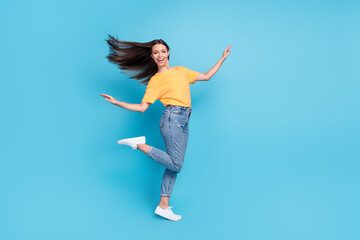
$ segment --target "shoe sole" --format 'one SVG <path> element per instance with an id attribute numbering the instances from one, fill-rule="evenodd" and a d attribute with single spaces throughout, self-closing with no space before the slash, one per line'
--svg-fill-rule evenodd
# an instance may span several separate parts
<path id="1" fill-rule="evenodd" d="M 182 216 L 180 219 L 174 220 L 166 217 L 162 215 L 156 211 L 155 210 L 155 214 L 156 214 L 168 220 L 173 221 L 178 221 L 182 219 Z"/>
<path id="2" fill-rule="evenodd" d="M 121 143 L 130 140 L 128 139 L 132 139 L 133 138 L 129 138 L 125 139 L 121 139 L 116 142 L 120 145 L 121 145 Z M 144 137 L 137 137 L 139 138 L 143 138 L 143 140 L 139 143 L 144 144 L 145 144 L 146 140 L 146 138 Z"/>
<path id="3" fill-rule="evenodd" d="M 133 138 L 128 138 L 126 139 L 122 139 L 117 141 L 117 144 L 120 145 L 127 145 L 122 143 L 128 140 Z M 146 143 L 146 139 L 143 135 L 142 137 L 136 137 L 139 138 L 143 138 L 143 140 L 139 143 L 137 144 L 144 144 Z M 135 150 L 136 149 L 138 148 L 136 147 L 130 147 Z"/>

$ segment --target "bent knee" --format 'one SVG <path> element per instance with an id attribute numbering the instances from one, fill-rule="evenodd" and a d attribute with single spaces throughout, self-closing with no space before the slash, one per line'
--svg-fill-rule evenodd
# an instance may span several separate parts
<path id="1" fill-rule="evenodd" d="M 175 172 L 180 172 L 181 169 L 183 164 L 184 158 L 177 157 L 171 156 L 170 156 L 172 163 L 172 168 L 174 169 L 170 169 Z"/>
<path id="2" fill-rule="evenodd" d="M 182 167 L 182 163 L 179 164 L 181 165 L 174 164 L 174 170 L 177 174 L 178 173 L 180 172 Z"/>

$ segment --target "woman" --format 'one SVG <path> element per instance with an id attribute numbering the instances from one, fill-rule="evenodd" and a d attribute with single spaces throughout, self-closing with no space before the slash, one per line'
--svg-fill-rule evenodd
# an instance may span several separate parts
<path id="1" fill-rule="evenodd" d="M 162 180 L 161 189 L 161 198 L 159 204 L 155 210 L 155 213 L 170 220 L 177 221 L 181 219 L 181 215 L 175 215 L 172 211 L 169 205 L 169 199 L 172 192 L 176 178 L 182 167 L 186 148 L 188 140 L 188 127 L 190 115 L 192 110 L 189 84 L 198 81 L 208 81 L 218 70 L 231 51 L 230 52 L 231 45 L 227 47 L 219 61 L 208 71 L 204 74 L 181 66 L 169 67 L 169 59 L 170 53 L 169 46 L 161 39 L 144 43 L 120 41 L 109 35 L 108 42 L 110 46 L 110 53 L 107 57 L 110 61 L 118 65 L 120 69 L 135 72 L 135 75 L 130 75 L 131 78 L 139 80 L 144 79 L 141 83 L 147 85 L 145 94 L 140 104 L 132 104 L 119 101 L 110 96 L 105 94 L 100 94 L 108 101 L 115 105 L 131 111 L 145 112 L 150 105 L 159 99 L 163 104 L 166 107 L 161 119 L 159 128 L 165 142 L 166 148 L 166 152 L 152 146 L 145 144 L 145 137 L 138 137 L 119 140 L 117 144 L 124 145 L 128 145 L 134 149 L 138 149 L 166 167 Z"/>

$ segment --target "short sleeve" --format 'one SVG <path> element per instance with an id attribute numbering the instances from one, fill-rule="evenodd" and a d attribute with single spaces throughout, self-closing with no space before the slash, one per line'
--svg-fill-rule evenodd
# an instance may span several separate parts
<path id="1" fill-rule="evenodd" d="M 199 72 L 188 69 L 189 68 L 182 67 L 182 70 L 186 73 L 189 84 L 194 84 L 197 77 L 199 73 Z"/>
<path id="2" fill-rule="evenodd" d="M 142 102 L 154 103 L 159 97 L 159 91 L 152 83 L 151 85 L 151 81 L 149 81 L 149 82 L 146 89 L 144 96 L 142 100 Z"/>

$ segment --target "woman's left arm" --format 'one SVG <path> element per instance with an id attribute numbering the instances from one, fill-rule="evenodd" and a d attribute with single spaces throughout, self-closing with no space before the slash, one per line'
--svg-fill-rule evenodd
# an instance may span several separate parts
<path id="1" fill-rule="evenodd" d="M 213 75 L 218 71 L 222 64 L 225 60 L 231 51 L 229 49 L 231 48 L 230 44 L 224 51 L 222 56 L 220 60 L 208 71 L 204 74 L 203 73 L 199 73 L 195 81 L 206 81 L 210 80 Z"/>

